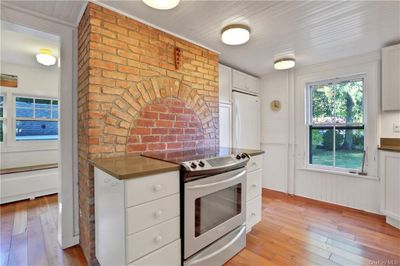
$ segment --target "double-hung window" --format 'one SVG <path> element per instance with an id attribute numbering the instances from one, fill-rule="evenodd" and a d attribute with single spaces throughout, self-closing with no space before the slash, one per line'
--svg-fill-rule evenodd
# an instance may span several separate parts
<path id="1" fill-rule="evenodd" d="M 361 170 L 363 165 L 364 147 L 364 76 L 355 76 L 346 78 L 316 82 L 307 84 L 308 115 L 307 119 L 308 129 L 308 164 L 312 166 L 323 168 L 332 168 L 340 170 Z"/>
<path id="2" fill-rule="evenodd" d="M 26 141 L 49 140 L 58 140 L 58 100 L 49 98 L 35 98 L 31 97 L 17 96 L 15 99 L 15 104 L 16 124 L 15 122 L 16 141 Z"/>

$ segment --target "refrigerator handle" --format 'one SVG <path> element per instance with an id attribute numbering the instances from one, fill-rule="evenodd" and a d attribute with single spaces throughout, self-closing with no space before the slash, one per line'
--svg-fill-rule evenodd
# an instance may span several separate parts
<path id="1" fill-rule="evenodd" d="M 235 121 L 236 119 L 235 128 L 235 141 L 234 146 L 237 147 L 238 147 L 239 139 L 239 135 L 240 119 L 240 115 L 238 111 L 237 105 L 235 103 L 234 107 L 235 111 Z"/>

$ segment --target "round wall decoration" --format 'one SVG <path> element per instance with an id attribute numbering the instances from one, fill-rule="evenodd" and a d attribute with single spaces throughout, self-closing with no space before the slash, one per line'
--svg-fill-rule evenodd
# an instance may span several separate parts
<path id="1" fill-rule="evenodd" d="M 273 100 L 270 105 L 272 111 L 280 111 L 281 107 L 281 102 L 278 100 Z"/>

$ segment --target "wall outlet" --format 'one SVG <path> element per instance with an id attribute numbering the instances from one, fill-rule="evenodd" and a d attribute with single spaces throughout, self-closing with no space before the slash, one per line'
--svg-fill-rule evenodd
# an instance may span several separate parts
<path id="1" fill-rule="evenodd" d="M 400 133 L 400 123 L 396 122 L 394 123 L 393 124 L 393 132 L 396 133 Z"/>

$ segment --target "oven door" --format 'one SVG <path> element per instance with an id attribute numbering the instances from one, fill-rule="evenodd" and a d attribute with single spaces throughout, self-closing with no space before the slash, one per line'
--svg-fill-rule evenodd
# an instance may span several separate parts
<path id="1" fill-rule="evenodd" d="M 198 251 L 245 223 L 245 219 L 246 180 L 247 173 L 245 168 L 241 168 L 232 171 L 216 175 L 185 183 L 184 220 L 184 258 L 186 259 Z"/>

